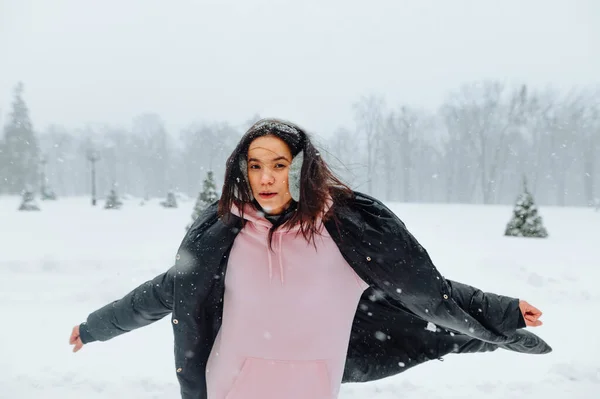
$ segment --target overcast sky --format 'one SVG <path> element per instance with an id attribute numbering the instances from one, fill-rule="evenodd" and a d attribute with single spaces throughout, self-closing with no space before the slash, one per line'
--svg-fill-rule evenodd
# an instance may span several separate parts
<path id="1" fill-rule="evenodd" d="M 0 0 L 0 112 L 5 122 L 15 83 L 22 79 L 35 128 L 43 131 L 51 123 L 77 128 L 88 122 L 103 122 L 128 127 L 136 114 L 155 111 L 162 116 L 172 133 L 193 122 L 207 120 L 240 124 L 256 113 L 291 119 L 312 131 L 327 134 L 340 125 L 353 126 L 352 105 L 362 94 L 382 93 L 391 107 L 402 102 L 436 108 L 448 91 L 464 82 L 487 78 L 567 88 L 573 85 L 600 83 L 600 0 L 490 1 L 426 0 L 298 0 L 290 1 L 242 0 L 187 1 L 181 0 Z"/>

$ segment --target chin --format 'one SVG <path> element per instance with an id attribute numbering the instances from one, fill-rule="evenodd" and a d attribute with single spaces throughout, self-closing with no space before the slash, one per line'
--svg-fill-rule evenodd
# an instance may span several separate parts
<path id="1" fill-rule="evenodd" d="M 291 197 L 286 199 L 287 196 L 280 194 L 278 194 L 271 198 L 261 198 L 260 196 L 253 193 L 254 197 L 263 210 L 267 213 L 272 213 L 273 211 L 277 212 L 281 212 L 287 205 L 291 201 Z"/>
<path id="2" fill-rule="evenodd" d="M 281 202 L 278 198 L 271 198 L 273 199 L 268 199 L 266 200 L 262 199 L 257 201 L 262 208 L 266 213 L 271 213 L 275 211 L 279 211 L 282 210 L 285 205 L 285 204 Z"/>
<path id="3" fill-rule="evenodd" d="M 279 210 L 281 209 L 283 205 L 281 204 L 274 204 L 270 202 L 262 202 L 264 203 L 259 202 L 259 203 L 265 212 L 270 214 L 271 213 L 274 211 Z"/>

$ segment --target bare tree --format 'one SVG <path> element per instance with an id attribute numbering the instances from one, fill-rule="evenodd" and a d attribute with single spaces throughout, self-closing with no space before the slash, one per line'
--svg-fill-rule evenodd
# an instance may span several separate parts
<path id="1" fill-rule="evenodd" d="M 360 144 L 357 138 L 358 134 L 351 130 L 344 127 L 339 127 L 328 141 L 328 144 L 322 146 L 321 150 L 324 151 L 324 159 L 330 164 L 332 169 L 343 181 L 359 190 L 363 182 L 368 181 L 368 177 L 365 171 L 365 162 L 361 155 L 364 152 L 360 150 Z"/>
<path id="2" fill-rule="evenodd" d="M 190 193 L 196 193 L 201 189 L 202 183 L 207 171 L 213 171 L 214 175 L 217 179 L 224 174 L 224 165 L 229 154 L 233 149 L 240 134 L 238 130 L 226 123 L 203 123 L 192 125 L 182 131 L 180 136 L 180 140 L 183 146 L 182 153 L 182 172 L 185 176 L 186 186 L 186 190 Z"/>
<path id="3" fill-rule="evenodd" d="M 578 136 L 582 151 L 583 180 L 586 205 L 591 206 L 595 205 L 596 198 L 595 187 L 597 176 L 597 157 L 600 156 L 600 87 L 594 91 L 587 94 L 585 99 L 584 110 L 582 117 L 581 131 Z"/>
<path id="4" fill-rule="evenodd" d="M 413 159 L 416 155 L 416 149 L 418 130 L 423 131 L 423 126 L 418 126 L 418 122 L 422 122 L 415 111 L 406 106 L 402 106 L 399 111 L 397 119 L 400 134 L 399 146 L 400 162 L 403 185 L 403 199 L 406 203 L 412 200 L 412 193 L 411 177 L 413 174 Z"/>
<path id="5" fill-rule="evenodd" d="M 47 129 L 45 133 L 39 136 L 41 150 L 47 155 L 47 176 L 55 190 L 62 195 L 73 195 L 81 192 L 77 190 L 81 185 L 79 175 L 85 168 L 80 154 L 76 154 L 77 146 L 77 139 L 69 132 L 64 127 L 56 125 L 50 125 Z"/>
<path id="6" fill-rule="evenodd" d="M 585 99 L 582 92 L 571 90 L 559 105 L 545 115 L 547 124 L 549 146 L 548 150 L 550 175 L 552 179 L 556 205 L 565 206 L 567 202 L 569 180 L 573 167 L 581 156 L 580 148 L 575 144 L 581 141 L 586 124 L 589 123 L 585 105 Z"/>
<path id="7" fill-rule="evenodd" d="M 391 112 L 387 117 L 383 129 L 381 129 L 381 137 L 380 144 L 385 173 L 386 197 L 391 200 L 394 195 L 394 189 L 397 185 L 397 178 L 400 177 L 402 190 L 402 200 L 408 202 L 412 200 L 413 187 L 412 180 L 414 180 L 415 170 L 413 162 L 416 158 L 416 151 L 418 136 L 422 135 L 424 131 L 424 118 L 415 110 L 406 105 L 398 107 L 397 112 Z"/>
<path id="8" fill-rule="evenodd" d="M 172 151 L 173 145 L 171 137 L 168 134 L 162 120 L 159 115 L 152 113 L 145 113 L 136 117 L 133 122 L 133 133 L 139 137 L 139 151 L 144 160 L 142 163 L 145 169 L 145 179 L 147 186 L 145 191 L 149 194 L 164 197 L 170 187 L 170 162 L 169 155 Z"/>
<path id="9" fill-rule="evenodd" d="M 444 134 L 441 139 L 442 155 L 443 158 L 441 172 L 443 176 L 446 189 L 445 202 L 460 202 L 465 203 L 473 201 L 477 182 L 477 170 L 475 166 L 477 162 L 477 154 L 473 145 L 469 143 L 473 140 L 470 136 L 470 119 L 463 118 L 461 108 L 449 102 L 441 107 L 440 111 L 445 129 Z"/>
<path id="10" fill-rule="evenodd" d="M 511 129 L 518 129 L 522 122 L 523 106 L 527 97 L 527 91 L 525 86 L 508 93 L 501 82 L 485 82 L 462 86 L 460 91 L 454 94 L 447 106 L 449 112 L 456 120 L 452 122 L 455 128 L 462 130 L 461 135 L 466 141 L 459 144 L 468 146 L 477 156 L 477 167 L 483 203 L 487 204 L 495 202 L 497 181 L 501 170 L 506 165 L 506 161 L 509 142 L 508 140 Z"/>
<path id="11" fill-rule="evenodd" d="M 373 194 L 373 180 L 376 168 L 375 164 L 377 160 L 375 156 L 378 148 L 383 121 L 383 115 L 385 102 L 382 96 L 371 95 L 367 97 L 363 96 L 353 106 L 358 132 L 364 135 L 366 142 L 367 164 L 368 192 Z"/>
<path id="12" fill-rule="evenodd" d="M 380 150 L 382 155 L 385 177 L 385 199 L 391 201 L 396 199 L 395 197 L 398 185 L 396 177 L 398 169 L 397 160 L 399 156 L 399 143 L 398 122 L 395 114 L 392 110 L 385 118 L 385 121 L 381 133 L 383 138 L 380 140 L 381 148 Z"/>
<path id="13" fill-rule="evenodd" d="M 524 105 L 524 111 L 522 115 L 522 128 L 517 139 L 522 144 L 517 148 L 520 152 L 518 159 L 521 169 L 516 171 L 515 180 L 520 182 L 522 173 L 526 173 L 530 177 L 529 182 L 530 191 L 534 194 L 542 187 L 543 177 L 547 176 L 550 165 L 550 161 L 548 155 L 550 151 L 549 131 L 551 127 L 549 121 L 554 112 L 559 100 L 557 94 L 552 90 L 546 90 L 543 92 L 535 92 L 529 91 L 527 101 Z"/>

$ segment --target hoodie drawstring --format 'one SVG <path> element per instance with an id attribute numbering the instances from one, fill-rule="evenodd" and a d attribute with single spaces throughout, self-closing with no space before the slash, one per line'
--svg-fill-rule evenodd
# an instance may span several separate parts
<path id="1" fill-rule="evenodd" d="M 278 253 L 280 279 L 282 286 L 284 283 L 284 272 L 282 256 L 282 240 L 283 236 L 282 232 L 275 232 L 279 237 L 278 244 L 278 248 L 275 249 L 279 252 Z M 269 281 L 272 282 L 272 262 L 271 251 L 267 242 L 267 253 L 269 265 Z"/>
<path id="2" fill-rule="evenodd" d="M 267 244 L 267 253 L 269 265 L 269 280 L 271 283 L 272 279 L 272 260 L 270 250 Z"/>
<path id="3" fill-rule="evenodd" d="M 279 260 L 280 272 L 280 276 L 281 284 L 284 285 L 284 274 L 282 256 L 282 241 L 283 233 L 281 232 L 279 232 Z"/>

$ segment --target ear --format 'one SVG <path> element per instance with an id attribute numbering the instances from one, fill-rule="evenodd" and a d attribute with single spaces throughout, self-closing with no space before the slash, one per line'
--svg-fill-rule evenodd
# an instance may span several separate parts
<path id="1" fill-rule="evenodd" d="M 300 193 L 301 173 L 303 162 L 303 151 L 300 151 L 293 159 L 290 165 L 288 176 L 289 193 L 294 201 L 299 202 L 300 197 Z"/>

